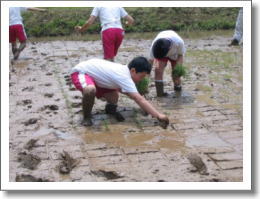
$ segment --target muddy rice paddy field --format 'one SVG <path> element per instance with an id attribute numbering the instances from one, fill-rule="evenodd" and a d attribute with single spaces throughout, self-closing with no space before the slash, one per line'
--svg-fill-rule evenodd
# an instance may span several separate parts
<path id="1" fill-rule="evenodd" d="M 242 52 L 243 46 L 229 47 L 230 37 L 222 36 L 210 36 L 197 39 L 184 39 L 187 51 L 185 58 L 185 64 L 188 68 L 188 74 L 183 80 L 183 90 L 181 94 L 173 92 L 169 65 L 164 75 L 165 81 L 165 89 L 170 95 L 166 97 L 156 98 L 152 71 L 149 92 L 146 97 L 155 107 L 169 116 L 170 124 L 167 129 L 162 129 L 154 118 L 146 115 L 134 102 L 120 93 L 119 110 L 127 119 L 123 122 L 119 122 L 104 113 L 105 102 L 96 99 L 93 111 L 94 127 L 85 127 L 80 124 L 82 118 L 81 103 L 81 93 L 74 88 L 70 81 L 69 72 L 72 67 L 81 61 L 95 57 L 102 57 L 102 50 L 101 41 L 62 41 L 28 42 L 26 49 L 22 52 L 18 61 L 10 65 L 9 96 L 9 112 L 10 181 L 71 181 L 94 182 L 104 181 L 177 182 L 228 182 L 243 181 L 243 118 L 242 85 L 243 79 Z M 116 58 L 116 62 L 126 64 L 135 56 L 146 56 L 152 40 L 132 39 L 125 39 Z"/>

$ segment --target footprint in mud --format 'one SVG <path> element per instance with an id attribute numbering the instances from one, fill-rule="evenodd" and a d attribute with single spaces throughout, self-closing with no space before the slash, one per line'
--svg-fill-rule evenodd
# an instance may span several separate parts
<path id="1" fill-rule="evenodd" d="M 79 103 L 75 102 L 73 103 L 71 103 L 71 107 L 74 108 L 78 108 L 82 106 L 82 103 L 80 101 Z"/>
<path id="2" fill-rule="evenodd" d="M 44 97 L 52 98 L 54 95 L 53 93 L 46 93 L 45 92 Z"/>
<path id="3" fill-rule="evenodd" d="M 54 74 L 50 72 L 49 72 L 45 74 L 48 76 L 50 76 Z"/>
<path id="4" fill-rule="evenodd" d="M 43 85 L 47 87 L 53 85 L 51 83 L 47 83 Z"/>
<path id="5" fill-rule="evenodd" d="M 59 110 L 59 107 L 56 105 L 46 105 L 39 110 L 43 111 L 47 109 L 48 110 L 54 111 L 57 110 Z"/>
<path id="6" fill-rule="evenodd" d="M 28 99 L 27 99 L 17 102 L 17 105 L 21 105 L 25 106 L 31 104 L 32 102 L 32 100 Z"/>
<path id="7" fill-rule="evenodd" d="M 196 154 L 192 153 L 188 155 L 187 158 L 192 165 L 196 168 L 195 170 L 191 170 L 191 172 L 198 172 L 202 175 L 209 175 L 208 171 L 207 173 L 207 168 L 201 157 Z"/>
<path id="8" fill-rule="evenodd" d="M 21 90 L 24 91 L 31 91 L 35 88 L 31 86 L 27 87 L 25 87 Z"/>
<path id="9" fill-rule="evenodd" d="M 104 177 L 108 180 L 119 179 L 117 178 L 121 178 L 124 176 L 121 176 L 117 173 L 114 171 L 96 170 L 98 171 L 91 171 L 91 173 L 99 177 Z"/>
<path id="10" fill-rule="evenodd" d="M 38 119 L 36 118 L 32 118 L 23 123 L 26 127 L 27 126 L 37 123 Z"/>
<path id="11" fill-rule="evenodd" d="M 77 160 L 71 157 L 68 153 L 69 152 L 63 151 L 64 152 L 60 154 L 61 158 L 62 158 L 62 162 L 59 164 L 58 169 L 59 167 L 59 172 L 62 174 L 67 174 L 71 172 L 71 170 L 79 164 L 79 160 Z"/>
<path id="12" fill-rule="evenodd" d="M 49 182 L 51 181 L 47 179 L 37 178 L 31 175 L 30 175 L 20 174 L 22 175 L 17 175 L 15 179 L 16 182 Z"/>
<path id="13" fill-rule="evenodd" d="M 28 150 L 30 150 L 35 147 L 37 146 L 36 143 L 38 140 L 39 139 L 31 139 L 25 144 L 24 148 Z"/>
<path id="14" fill-rule="evenodd" d="M 41 161 L 41 160 L 38 156 L 30 154 L 27 154 L 26 152 L 22 152 L 18 154 L 18 161 L 21 162 L 21 166 L 28 169 L 33 170 L 34 170 Z"/>

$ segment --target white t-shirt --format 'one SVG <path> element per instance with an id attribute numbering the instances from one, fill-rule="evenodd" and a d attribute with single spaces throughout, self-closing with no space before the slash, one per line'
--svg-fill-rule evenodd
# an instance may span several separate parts
<path id="1" fill-rule="evenodd" d="M 27 10 L 27 8 L 25 7 L 10 7 L 9 10 L 9 26 L 18 24 L 22 24 L 23 26 L 23 20 L 21 14 L 21 12 L 23 12 Z"/>
<path id="2" fill-rule="evenodd" d="M 95 7 L 92 11 L 91 15 L 97 17 L 99 17 L 102 29 L 102 31 L 103 31 L 109 28 L 119 28 L 123 29 L 122 26 L 121 22 L 121 18 L 122 18 L 128 15 L 124 8 L 120 7 Z"/>
<path id="3" fill-rule="evenodd" d="M 87 74 L 92 77 L 97 85 L 98 86 L 102 88 L 117 89 L 121 89 L 122 92 L 127 93 L 138 93 L 135 84 L 132 79 L 131 76 L 128 66 L 108 61 L 101 59 L 94 58 L 87 61 L 82 62 L 78 64 L 71 70 L 71 74 L 75 72 L 78 72 L 83 74 Z"/>
<path id="4" fill-rule="evenodd" d="M 184 44 L 184 42 L 180 36 L 175 32 L 171 30 L 166 30 L 168 31 L 163 31 L 159 33 L 153 41 L 150 50 L 150 58 L 153 59 L 154 59 L 154 56 L 152 51 L 152 47 L 153 45 L 158 39 L 165 38 L 169 39 L 171 42 L 171 46 L 169 51 L 166 56 L 172 60 L 176 60 L 178 59 L 178 55 L 184 55 L 184 54 L 186 50 Z"/>

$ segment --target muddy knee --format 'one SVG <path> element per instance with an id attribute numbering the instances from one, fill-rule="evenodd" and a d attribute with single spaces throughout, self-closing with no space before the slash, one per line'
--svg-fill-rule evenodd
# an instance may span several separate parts
<path id="1" fill-rule="evenodd" d="M 89 96 L 94 97 L 96 93 L 96 89 L 95 86 L 89 86 L 85 88 L 84 87 L 82 94 L 83 92 L 83 96 Z"/>

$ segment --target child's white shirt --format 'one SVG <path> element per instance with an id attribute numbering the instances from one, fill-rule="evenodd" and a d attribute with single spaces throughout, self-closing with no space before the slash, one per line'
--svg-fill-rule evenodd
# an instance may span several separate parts
<path id="1" fill-rule="evenodd" d="M 120 7 L 95 7 L 92 11 L 91 15 L 97 17 L 99 17 L 101 24 L 102 30 L 100 31 L 103 31 L 109 28 L 119 28 L 123 29 L 122 26 L 121 22 L 121 18 L 122 18 L 128 15 L 124 8 Z"/>
<path id="2" fill-rule="evenodd" d="M 21 12 L 25 11 L 28 9 L 25 7 L 10 7 L 9 10 L 9 26 L 18 24 L 22 24 L 23 26 L 23 20 L 21 14 Z"/>
<path id="3" fill-rule="evenodd" d="M 87 74 L 92 77 L 97 85 L 98 86 L 102 88 L 115 89 L 120 89 L 124 93 L 138 93 L 135 84 L 132 79 L 131 76 L 128 66 L 108 61 L 101 59 L 94 58 L 87 61 L 84 61 L 78 64 L 73 68 L 72 67 L 71 73 L 78 72 L 82 74 Z"/>
<path id="4" fill-rule="evenodd" d="M 171 46 L 169 51 L 166 56 L 172 60 L 177 60 L 179 55 L 184 55 L 186 50 L 185 48 L 183 39 L 174 31 L 170 30 L 166 30 L 159 33 L 153 41 L 150 50 L 150 58 L 153 59 L 154 59 L 154 56 L 152 50 L 153 45 L 158 39 L 165 38 L 171 40 Z"/>

